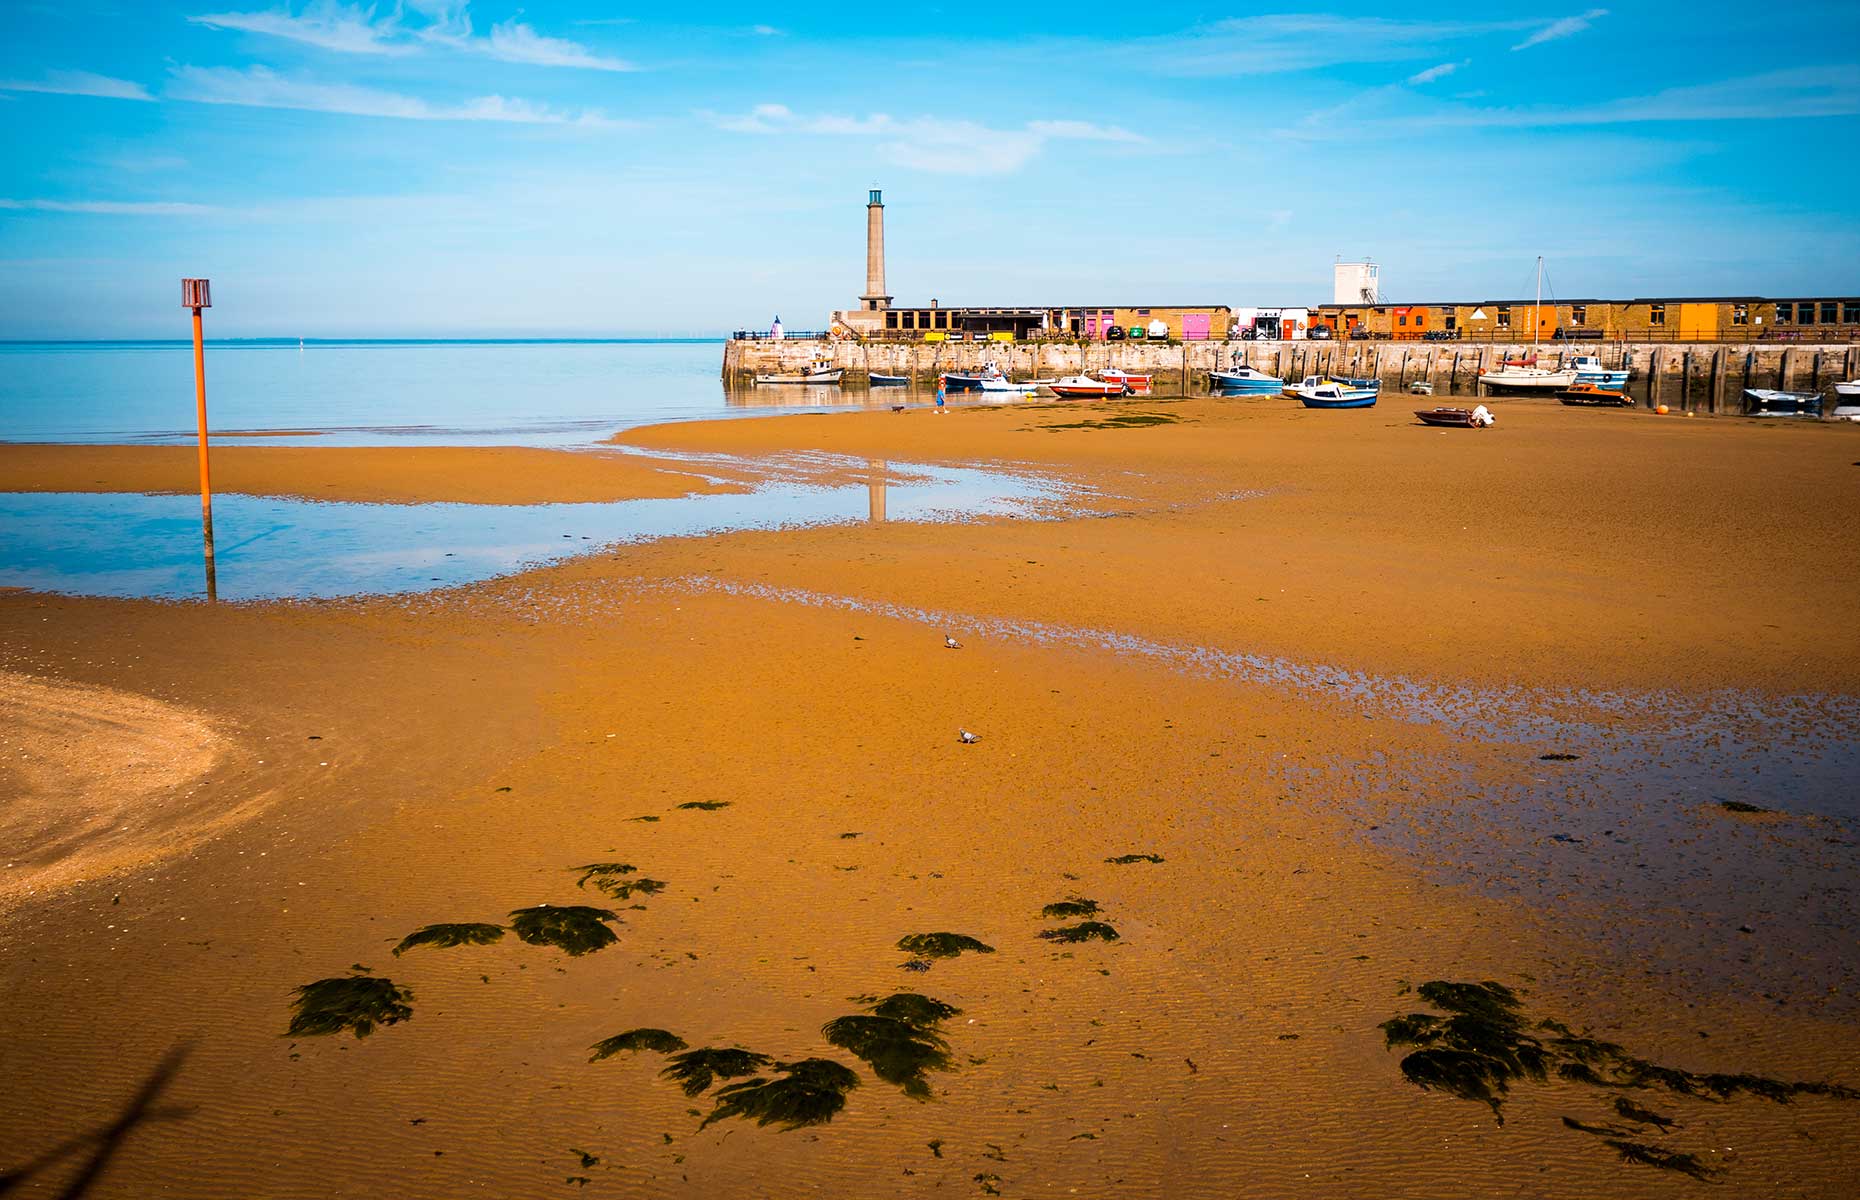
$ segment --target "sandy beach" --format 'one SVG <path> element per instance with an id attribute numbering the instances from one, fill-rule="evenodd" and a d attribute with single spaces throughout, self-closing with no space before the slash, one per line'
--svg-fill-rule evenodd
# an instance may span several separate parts
<path id="1" fill-rule="evenodd" d="M 622 433 L 623 454 L 520 449 L 232 447 L 214 459 L 223 490 L 343 501 L 525 503 L 676 496 L 779 478 L 856 482 L 916 463 L 982 464 L 1064 480 L 1071 502 L 1055 519 L 854 522 L 631 544 L 465 588 L 392 598 L 209 606 L 0 592 L 0 952 L 0 1130 L 23 1195 L 56 1195 L 98 1144 L 112 1151 L 91 1196 L 1173 1196 L 1847 1196 L 1860 1166 L 1860 867 L 1851 783 L 1860 713 L 1860 633 L 1844 617 L 1860 556 L 1846 501 L 1860 476 L 1860 430 L 1504 404 L 1494 430 L 1424 430 L 1399 405 L 1333 414 L 1264 403 L 1161 399 L 688 422 Z M 189 447 L 0 447 L 6 491 L 188 491 Z M 818 1058 L 857 1075 L 833 1119 L 792 1130 L 714 1114 L 720 1088 Z M 903 992 L 958 1009 L 913 1025 L 926 1068 L 906 1079 L 822 1031 Z M 391 980 L 404 1011 L 369 1031 L 291 1035 L 294 988 L 338 977 Z M 601 1040 L 639 1028 L 769 1056 L 754 1075 L 685 1094 L 652 1048 L 590 1060 Z M 603 908 L 613 943 L 581 954 L 525 939 L 520 912 L 538 905 Z M 165 1091 L 120 1140 L 95 1140 L 175 1047 L 186 1054 Z M 1478 1057 L 1473 1084 L 1419 1086 L 1403 1061 L 1431 1047 Z M 499 927 L 483 944 L 402 946 L 438 923 Z M 934 958 L 898 944 L 921 933 L 963 934 L 990 948 Z M 1088 920 L 1116 939 L 1042 937 Z"/>

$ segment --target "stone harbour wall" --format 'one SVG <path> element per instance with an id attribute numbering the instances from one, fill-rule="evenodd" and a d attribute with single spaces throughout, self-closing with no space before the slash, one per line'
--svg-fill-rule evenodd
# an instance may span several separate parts
<path id="1" fill-rule="evenodd" d="M 1310 373 L 1381 379 L 1385 390 L 1404 390 L 1416 380 L 1433 384 L 1437 395 L 1474 395 L 1479 371 L 1533 353 L 1529 343 L 1332 341 L 1066 342 L 858 342 L 847 338 L 728 341 L 723 358 L 723 378 L 728 387 L 750 386 L 754 375 L 799 370 L 822 358 L 846 370 L 845 384 L 862 386 L 870 372 L 905 375 L 926 386 L 945 370 L 970 370 L 992 361 L 1014 379 L 1046 378 L 1112 368 L 1155 374 L 1160 391 L 1196 395 L 1208 390 L 1207 372 L 1245 364 L 1293 382 Z M 1632 372 L 1627 391 L 1640 403 L 1710 413 L 1742 412 L 1742 389 L 1752 387 L 1829 393 L 1834 382 L 1860 377 L 1860 344 L 1644 343 L 1569 343 L 1537 346 L 1539 364 L 1550 368 L 1578 355 L 1597 355 L 1609 369 L 1626 365 Z"/>

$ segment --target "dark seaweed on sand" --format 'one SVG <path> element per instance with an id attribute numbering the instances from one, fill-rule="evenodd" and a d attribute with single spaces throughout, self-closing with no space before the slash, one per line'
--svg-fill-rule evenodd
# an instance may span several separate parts
<path id="1" fill-rule="evenodd" d="M 1094 900 L 1077 897 L 1072 897 L 1067 900 L 1046 905 L 1042 910 L 1042 917 L 1050 919 L 1068 919 L 1080 917 L 1092 917 L 1099 913 L 1100 905 Z"/>
<path id="2" fill-rule="evenodd" d="M 1395 1016 L 1381 1026 L 1388 1046 L 1418 1047 L 1400 1061 L 1402 1074 L 1415 1084 L 1489 1105 L 1502 1125 L 1501 1104 L 1512 1084 L 1523 1077 L 1544 1080 L 1551 1068 L 1563 1080 L 1612 1089 L 1662 1088 L 1678 1094 L 1723 1101 L 1742 1093 L 1785 1104 L 1798 1094 L 1860 1100 L 1860 1091 L 1840 1085 L 1817 1082 L 1789 1082 L 1741 1073 L 1696 1073 L 1657 1064 L 1628 1053 L 1621 1045 L 1585 1036 L 1550 1018 L 1526 1028 L 1517 995 L 1503 984 L 1432 981 L 1415 989 L 1421 998 L 1447 1015 L 1421 1012 Z M 1694 1156 L 1623 1139 L 1624 1129 L 1564 1118 L 1566 1127 L 1603 1137 L 1625 1160 L 1704 1178 L 1716 1172 Z M 1667 1131 L 1675 1121 L 1618 1095 L 1613 1100 L 1615 1112 L 1627 1120 Z"/>
<path id="3" fill-rule="evenodd" d="M 1555 752 L 1553 753 L 1546 753 L 1539 756 L 1540 761 L 1555 761 L 1560 762 L 1577 760 L 1580 756 L 1573 753 Z"/>
<path id="4" fill-rule="evenodd" d="M 500 925 L 484 923 L 444 923 L 429 925 L 404 937 L 391 952 L 397 956 L 408 950 L 423 946 L 438 948 L 452 948 L 460 946 L 490 944 L 501 939 L 506 930 Z"/>
<path id="5" fill-rule="evenodd" d="M 954 957 L 966 951 L 981 953 L 995 953 L 994 948 L 970 936 L 947 932 L 909 934 L 898 941 L 897 948 L 921 958 L 933 958 Z"/>
<path id="6" fill-rule="evenodd" d="M 855 1072 L 833 1060 L 813 1058 L 775 1066 L 778 1078 L 757 1077 L 719 1089 L 714 1110 L 700 1123 L 700 1128 L 718 1120 L 729 1118 L 751 1119 L 761 1126 L 776 1124 L 786 1130 L 828 1122 L 845 1107 L 846 1093 L 860 1084 Z"/>
<path id="7" fill-rule="evenodd" d="M 1129 865 L 1142 862 L 1143 863 L 1159 864 L 1165 861 L 1161 856 L 1148 853 L 1132 853 L 1106 858 L 1105 863 L 1117 865 Z"/>
<path id="8" fill-rule="evenodd" d="M 645 878 L 625 878 L 635 873 L 636 867 L 625 863 L 595 863 L 569 868 L 582 873 L 576 884 L 584 888 L 591 882 L 599 890 L 618 900 L 630 899 L 635 891 L 650 896 L 663 891 L 667 886 L 666 882 Z"/>
<path id="9" fill-rule="evenodd" d="M 716 811 L 730 806 L 734 802 L 710 800 L 712 801 L 692 801 L 679 804 L 676 808 L 684 810 Z"/>
<path id="10" fill-rule="evenodd" d="M 699 1048 L 674 1055 L 660 1075 L 679 1084 L 688 1096 L 695 1096 L 706 1090 L 716 1079 L 729 1079 L 752 1075 L 774 1062 L 769 1056 L 735 1048 Z"/>
<path id="11" fill-rule="evenodd" d="M 554 906 L 545 904 L 512 911 L 510 929 L 525 943 L 558 947 L 574 957 L 601 949 L 616 942 L 618 937 L 606 923 L 620 919 L 611 910 L 585 906 Z"/>
<path id="12" fill-rule="evenodd" d="M 357 1038 L 367 1037 L 378 1026 L 390 1025 L 412 1017 L 411 991 L 387 979 L 368 976 L 344 976 L 321 979 L 294 989 L 293 1005 L 296 1010 L 285 1036 L 322 1036 L 351 1030 Z"/>
<path id="13" fill-rule="evenodd" d="M 1683 1173 L 1697 1179 L 1705 1180 L 1717 1172 L 1690 1153 L 1682 1153 L 1624 1139 L 1606 1138 L 1606 1144 L 1618 1151 L 1624 1161 L 1643 1164 Z"/>
<path id="14" fill-rule="evenodd" d="M 1120 936 L 1113 926 L 1101 921 L 1087 921 L 1075 925 L 1046 930 L 1039 933 L 1040 938 L 1066 944 L 1075 944 L 1092 940 L 1115 941 Z"/>
<path id="15" fill-rule="evenodd" d="M 624 1051 L 648 1051 L 663 1054 L 669 1054 L 686 1049 L 687 1042 L 666 1030 L 651 1028 L 638 1028 L 601 1040 L 593 1045 L 590 1062 L 598 1061 Z"/>
<path id="16" fill-rule="evenodd" d="M 831 1044 L 844 1048 L 867 1063 L 879 1079 L 897 1086 L 914 1099 L 929 1099 L 930 1092 L 926 1073 L 931 1070 L 947 1070 L 952 1064 L 947 1044 L 935 1027 L 961 1010 L 918 993 L 900 993 L 868 1005 L 869 1014 L 839 1017 L 823 1026 L 822 1033 Z"/>
<path id="17" fill-rule="evenodd" d="M 1742 801 L 1732 800 L 1722 800 L 1718 803 L 1723 810 L 1737 814 L 1763 814 L 1772 811 L 1761 806 Z"/>

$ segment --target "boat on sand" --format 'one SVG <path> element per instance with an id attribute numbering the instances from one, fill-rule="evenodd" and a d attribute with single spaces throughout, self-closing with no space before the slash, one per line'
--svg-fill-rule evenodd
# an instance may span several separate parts
<path id="1" fill-rule="evenodd" d="M 1481 428 L 1492 425 L 1496 419 L 1485 406 L 1481 405 L 1471 409 L 1461 407 L 1443 406 L 1422 410 L 1415 410 L 1415 416 L 1424 424 L 1435 426 Z"/>
<path id="2" fill-rule="evenodd" d="M 1631 407 L 1635 401 L 1622 391 L 1602 387 L 1596 384 L 1580 381 L 1566 388 L 1558 390 L 1554 394 L 1563 404 L 1573 406 L 1614 407 Z"/>
<path id="3" fill-rule="evenodd" d="M 1365 408 L 1374 406 L 1379 392 L 1379 382 L 1373 380 L 1347 379 L 1339 380 L 1316 375 L 1307 377 L 1289 390 L 1308 408 L 1325 409 Z"/>
<path id="4" fill-rule="evenodd" d="M 1097 379 L 1083 374 L 1058 379 L 1047 386 L 1059 397 L 1071 399 L 1097 399 L 1125 395 L 1128 387 L 1122 382 Z"/>

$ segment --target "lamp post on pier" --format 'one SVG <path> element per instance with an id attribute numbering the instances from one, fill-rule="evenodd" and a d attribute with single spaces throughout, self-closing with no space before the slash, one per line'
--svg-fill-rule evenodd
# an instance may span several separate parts
<path id="1" fill-rule="evenodd" d="M 198 460 L 207 582 L 209 599 L 215 598 L 215 580 L 207 415 L 204 364 L 202 309 L 211 306 L 209 280 L 202 278 L 183 278 L 183 306 L 192 310 L 192 320 L 198 437 Z"/>

